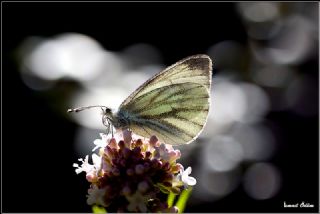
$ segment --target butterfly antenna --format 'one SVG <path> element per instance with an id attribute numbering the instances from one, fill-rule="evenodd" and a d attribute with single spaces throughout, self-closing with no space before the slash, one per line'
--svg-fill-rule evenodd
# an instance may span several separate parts
<path id="1" fill-rule="evenodd" d="M 100 105 L 92 105 L 94 106 L 89 106 L 76 108 L 70 109 L 67 110 L 68 113 L 77 112 L 79 112 L 87 109 L 96 108 L 105 108 L 107 109 L 108 107 Z"/>

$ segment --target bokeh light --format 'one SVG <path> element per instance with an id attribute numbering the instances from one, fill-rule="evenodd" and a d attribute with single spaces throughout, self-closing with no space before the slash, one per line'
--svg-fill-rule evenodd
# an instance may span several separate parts
<path id="1" fill-rule="evenodd" d="M 275 2 L 253 2 L 247 3 L 249 2 L 242 2 L 244 3 L 239 3 L 239 7 L 240 11 L 246 20 L 253 22 L 262 22 L 271 21 L 275 19 L 280 15 L 279 10 L 279 3 Z"/>
<path id="2" fill-rule="evenodd" d="M 45 80 L 56 80 L 63 77 L 68 77 L 82 80 L 91 79 L 101 72 L 105 64 L 105 57 L 103 49 L 96 41 L 89 37 L 81 34 L 70 34 L 65 34 L 59 35 L 52 39 L 46 39 L 36 44 L 24 58 L 23 65 L 33 74 Z M 30 44 L 23 44 L 26 46 L 30 46 Z M 26 42 L 30 42 L 30 40 L 26 40 Z"/>
<path id="3" fill-rule="evenodd" d="M 246 61 L 248 56 L 247 55 L 248 53 L 244 46 L 240 43 L 232 40 L 226 40 L 228 41 L 223 41 L 216 44 L 208 48 L 207 53 L 213 60 L 214 67 L 217 69 L 232 70 L 241 70 Z"/>
<path id="4" fill-rule="evenodd" d="M 198 180 L 202 181 L 194 190 L 192 197 L 193 200 L 190 201 L 190 203 L 195 204 L 202 202 L 210 202 L 218 200 L 232 193 L 238 186 L 240 182 L 241 172 L 237 169 L 229 171 L 219 172 L 211 169 L 211 167 L 208 168 L 208 165 L 203 165 L 199 168 L 199 172 L 195 172 Z"/>
<path id="5" fill-rule="evenodd" d="M 280 88 L 284 87 L 289 83 L 293 76 L 294 75 L 293 70 L 286 66 L 279 66 L 275 65 L 267 66 L 259 65 L 261 66 L 254 66 L 257 67 L 253 69 L 253 73 L 252 75 L 255 82 L 263 86 L 270 87 Z"/>
<path id="6" fill-rule="evenodd" d="M 268 199 L 274 196 L 279 190 L 281 182 L 281 176 L 279 172 L 273 165 L 266 163 L 256 163 L 247 170 L 244 176 L 244 180 L 243 182 L 244 188 L 248 195 L 253 198 L 259 200 L 263 200 Z"/>
<path id="7" fill-rule="evenodd" d="M 276 145 L 275 139 L 271 131 L 266 127 L 262 125 L 257 124 L 253 125 L 246 125 L 237 123 L 233 127 L 230 132 L 230 136 L 231 136 L 239 142 L 242 148 L 243 154 L 244 152 L 243 159 L 245 160 L 256 161 L 267 160 L 271 157 L 274 152 Z"/>
<path id="8" fill-rule="evenodd" d="M 279 31 L 277 35 L 268 42 L 268 46 L 262 46 L 255 42 L 251 42 L 251 49 L 257 60 L 266 64 L 272 63 L 281 65 L 286 64 L 296 64 L 306 59 L 309 55 L 313 53 L 313 48 L 316 43 L 316 32 L 313 25 L 310 24 L 304 17 L 298 16 L 291 16 L 284 20 L 283 21 L 283 25 Z"/>
<path id="9" fill-rule="evenodd" d="M 223 172 L 224 171 L 229 171 L 236 167 L 242 160 L 244 156 L 244 152 L 242 147 L 237 140 L 231 137 L 225 136 L 215 136 L 212 141 L 208 142 L 206 146 L 204 148 L 203 154 L 203 158 L 202 162 L 207 164 L 209 168 L 213 171 Z"/>
<path id="10" fill-rule="evenodd" d="M 313 105 L 314 100 L 314 96 L 315 96 L 318 90 L 318 87 L 315 79 L 313 79 L 307 76 L 303 76 L 305 77 L 298 77 L 292 80 L 289 85 L 285 93 L 285 99 L 288 105 L 292 110 L 298 114 L 305 116 L 313 116 L 317 114 L 318 112 L 318 106 L 314 104 Z"/>

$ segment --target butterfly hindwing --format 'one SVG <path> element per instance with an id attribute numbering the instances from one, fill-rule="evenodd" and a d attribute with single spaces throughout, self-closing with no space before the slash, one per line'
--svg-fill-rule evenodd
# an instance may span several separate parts
<path id="1" fill-rule="evenodd" d="M 206 120 L 209 108 L 209 96 L 206 88 L 200 84 L 192 83 L 183 83 L 179 84 L 175 84 L 156 89 L 147 93 L 140 97 L 134 102 L 130 103 L 127 108 L 123 108 L 119 111 L 127 112 L 123 114 L 130 115 L 130 128 L 134 132 L 143 136 L 148 136 L 155 135 L 164 142 L 177 145 L 190 142 L 202 129 Z"/>

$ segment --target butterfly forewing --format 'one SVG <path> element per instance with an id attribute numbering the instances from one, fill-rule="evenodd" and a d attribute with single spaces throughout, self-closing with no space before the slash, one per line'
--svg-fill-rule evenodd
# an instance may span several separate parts
<path id="1" fill-rule="evenodd" d="M 128 103 L 133 101 L 136 98 L 144 94 L 157 88 L 159 88 L 173 84 L 178 83 L 188 83 L 186 82 L 197 83 L 203 85 L 210 91 L 211 81 L 211 69 L 212 65 L 211 60 L 207 55 L 195 55 L 179 61 L 173 65 L 167 68 L 150 79 L 143 84 L 135 91 L 125 100 L 123 102 L 120 107 L 124 106 Z"/>
<path id="2" fill-rule="evenodd" d="M 180 61 L 156 75 L 145 83 L 129 96 L 121 105 L 119 109 L 118 115 L 126 115 L 130 125 L 130 129 L 134 132 L 142 136 L 148 137 L 155 135 L 163 142 L 175 145 L 190 143 L 198 136 L 206 122 L 209 109 L 210 99 L 211 73 L 211 61 L 209 57 L 205 55 L 196 55 Z"/>

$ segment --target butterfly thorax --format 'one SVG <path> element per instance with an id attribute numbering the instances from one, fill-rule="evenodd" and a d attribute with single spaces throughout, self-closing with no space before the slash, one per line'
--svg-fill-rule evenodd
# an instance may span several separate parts
<path id="1" fill-rule="evenodd" d="M 128 128 L 129 128 L 129 114 L 128 116 L 127 112 L 119 110 L 121 111 L 117 111 L 119 112 L 109 114 L 108 116 L 110 119 L 110 121 L 114 127 L 114 128 L 118 129 L 123 128 L 121 129 Z"/>

